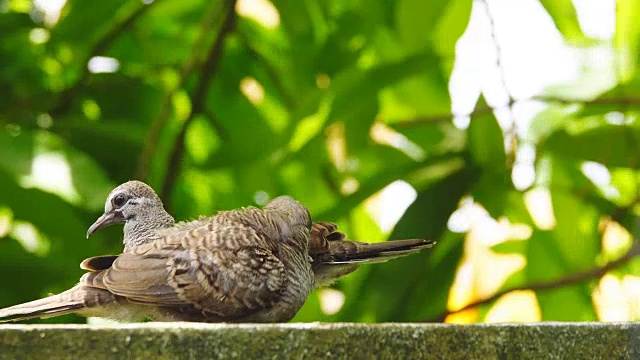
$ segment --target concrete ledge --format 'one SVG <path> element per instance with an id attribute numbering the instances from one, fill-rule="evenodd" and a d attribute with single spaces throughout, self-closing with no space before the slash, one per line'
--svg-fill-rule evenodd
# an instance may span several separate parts
<path id="1" fill-rule="evenodd" d="M 7 359 L 179 359 L 204 359 L 211 358 L 266 359 L 300 358 L 399 359 L 640 359 L 640 323 L 551 323 L 490 325 L 400 324 L 279 324 L 265 325 L 241 324 L 146 323 L 142 324 L 108 325 L 0 325 L 0 359 Z"/>

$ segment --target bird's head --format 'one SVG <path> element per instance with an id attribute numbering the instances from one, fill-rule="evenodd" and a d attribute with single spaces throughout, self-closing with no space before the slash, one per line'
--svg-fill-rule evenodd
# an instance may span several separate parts
<path id="1" fill-rule="evenodd" d="M 138 228 L 147 226 L 156 228 L 172 224 L 174 219 L 165 211 L 162 201 L 152 188 L 146 184 L 140 181 L 133 180 L 122 184 L 111 191 L 106 200 L 104 214 L 97 219 L 90 227 L 87 232 L 87 238 L 100 229 L 113 224 L 120 223 L 125 223 L 125 239 L 128 225 L 133 228 Z"/>

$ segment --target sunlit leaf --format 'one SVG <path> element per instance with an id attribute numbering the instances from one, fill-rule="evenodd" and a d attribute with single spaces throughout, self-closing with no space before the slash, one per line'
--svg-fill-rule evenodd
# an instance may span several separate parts
<path id="1" fill-rule="evenodd" d="M 635 74 L 637 76 L 638 56 L 637 54 L 640 47 L 640 31 L 633 21 L 640 13 L 640 1 L 636 0 L 621 0 L 616 3 L 616 9 L 618 14 L 624 14 L 624 16 L 616 16 L 616 25 L 614 41 L 617 48 L 623 51 L 625 61 L 620 68 L 621 75 L 628 79 Z"/>
<path id="2" fill-rule="evenodd" d="M 549 136 L 541 145 L 541 149 L 545 151 L 549 151 L 559 155 L 570 157 L 577 159 L 597 162 L 614 167 L 624 167 L 637 168 L 640 164 L 640 159 L 634 154 L 638 154 L 638 142 L 640 138 L 640 132 L 635 128 L 625 126 L 609 125 L 605 125 L 582 131 L 569 133 L 566 129 L 558 131 Z"/>
<path id="3" fill-rule="evenodd" d="M 486 167 L 500 170 L 505 168 L 506 163 L 506 159 L 504 143 L 504 137 L 503 132 L 494 115 L 490 113 L 480 116 L 472 117 L 469 129 L 469 146 L 471 154 L 477 163 Z M 480 101 L 477 106 L 481 108 L 485 101 Z"/>
<path id="4" fill-rule="evenodd" d="M 580 27 L 576 10 L 571 0 L 541 0 L 542 4 L 550 15 L 559 31 L 570 41 L 583 40 L 585 37 Z"/>
<path id="5" fill-rule="evenodd" d="M 446 222 L 457 205 L 460 198 L 475 181 L 475 175 L 466 171 L 460 171 L 445 178 L 418 194 L 418 198 L 408 209 L 390 236 L 391 239 L 418 238 L 436 239 L 440 242 L 432 249 L 417 255 L 372 267 L 359 293 L 352 299 L 348 298 L 341 320 L 354 319 L 367 319 L 366 314 L 375 310 L 375 321 L 429 319 L 446 310 L 449 289 L 454 277 L 455 269 L 462 254 L 462 236 L 446 232 Z M 398 276 L 410 276 L 406 274 L 410 274 L 411 282 L 399 281 Z M 399 295 L 390 298 L 390 292 Z M 443 192 L 444 187 L 448 189 L 447 194 Z"/>

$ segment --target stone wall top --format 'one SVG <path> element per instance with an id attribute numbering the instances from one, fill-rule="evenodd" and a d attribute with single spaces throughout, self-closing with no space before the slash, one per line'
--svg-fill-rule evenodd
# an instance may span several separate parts
<path id="1" fill-rule="evenodd" d="M 146 323 L 114 325 L 0 325 L 0 358 L 5 359 L 172 359 L 285 359 L 290 358 L 413 359 L 640 359 L 640 323 L 558 323 L 458 325 L 438 324 L 361 324 L 339 323 L 245 324 Z"/>

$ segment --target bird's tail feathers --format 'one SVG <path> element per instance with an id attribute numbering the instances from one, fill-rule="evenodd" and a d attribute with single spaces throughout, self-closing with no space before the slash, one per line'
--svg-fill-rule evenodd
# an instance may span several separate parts
<path id="1" fill-rule="evenodd" d="M 78 311 L 85 307 L 82 297 L 78 296 L 80 290 L 77 286 L 60 294 L 59 294 L 2 309 L 0 309 L 0 323 L 17 321 L 41 317 L 43 318 L 71 313 Z"/>
<path id="2" fill-rule="evenodd" d="M 317 222 L 313 224 L 309 244 L 309 253 L 313 260 L 312 268 L 317 286 L 325 286 L 332 283 L 337 279 L 356 270 L 360 264 L 371 263 L 379 263 L 416 253 L 423 249 L 435 246 L 435 241 L 416 239 L 398 240 L 375 243 L 369 243 L 345 240 L 345 235 L 338 231 L 336 224 L 325 222 Z"/>
<path id="3" fill-rule="evenodd" d="M 398 240 L 375 243 L 368 243 L 342 240 L 331 243 L 330 250 L 330 256 L 325 257 L 322 261 L 323 264 L 348 264 L 377 263 L 384 262 L 396 258 L 405 256 L 416 253 L 426 248 L 429 248 L 435 245 L 435 241 L 424 240 L 420 239 L 408 239 L 406 240 Z"/>

